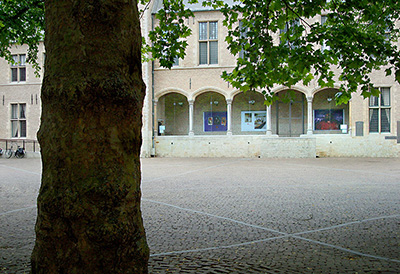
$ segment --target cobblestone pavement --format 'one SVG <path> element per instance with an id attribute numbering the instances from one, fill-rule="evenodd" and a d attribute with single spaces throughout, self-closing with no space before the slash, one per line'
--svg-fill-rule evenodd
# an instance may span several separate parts
<path id="1" fill-rule="evenodd" d="M 142 186 L 142 209 L 150 251 L 149 273 L 400 273 L 400 159 L 367 158 L 271 159 L 196 158 L 187 159 L 152 158 L 142 160 L 143 179 Z M 0 273 L 29 273 L 29 255 L 33 247 L 36 212 L 35 203 L 40 183 L 40 159 L 0 159 Z"/>

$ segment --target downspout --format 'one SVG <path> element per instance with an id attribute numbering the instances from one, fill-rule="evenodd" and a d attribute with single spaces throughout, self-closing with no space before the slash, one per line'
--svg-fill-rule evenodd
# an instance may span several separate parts
<path id="1" fill-rule="evenodd" d="M 155 108 L 155 100 L 154 95 L 155 97 L 154 80 L 154 60 L 152 60 L 151 69 L 152 88 L 152 142 L 151 157 L 155 157 L 156 156 L 155 147 L 155 112 L 154 114 Z M 154 14 L 151 14 L 151 26 L 152 32 L 154 29 Z"/>

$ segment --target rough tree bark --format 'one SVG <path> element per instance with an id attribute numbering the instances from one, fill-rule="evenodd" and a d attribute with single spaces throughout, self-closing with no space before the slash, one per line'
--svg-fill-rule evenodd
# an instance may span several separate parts
<path id="1" fill-rule="evenodd" d="M 42 88 L 42 117 L 38 137 L 41 147 L 43 168 L 42 183 L 38 199 L 38 214 L 36 226 L 36 240 L 31 259 L 32 273 L 147 273 L 148 250 L 140 210 L 140 159 L 142 108 L 145 89 L 142 79 L 140 50 L 141 40 L 137 2 L 130 0 L 45 0 L 46 34 L 46 54 L 45 75 Z"/>

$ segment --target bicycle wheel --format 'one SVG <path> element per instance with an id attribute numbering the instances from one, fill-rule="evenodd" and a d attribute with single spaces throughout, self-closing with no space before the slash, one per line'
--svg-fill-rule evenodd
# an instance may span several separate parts
<path id="1" fill-rule="evenodd" d="M 8 149 L 5 154 L 6 158 L 11 158 L 12 154 L 13 156 L 13 151 L 10 149 Z"/>
<path id="2" fill-rule="evenodd" d="M 26 155 L 25 154 L 23 151 L 21 152 L 17 150 L 15 153 L 16 158 L 22 158 Z"/>

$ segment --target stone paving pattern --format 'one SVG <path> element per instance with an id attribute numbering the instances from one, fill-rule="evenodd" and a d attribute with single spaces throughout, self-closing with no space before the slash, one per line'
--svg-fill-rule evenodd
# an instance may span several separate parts
<path id="1" fill-rule="evenodd" d="M 301 159 L 175 158 L 142 159 L 142 212 L 151 253 L 149 264 L 149 273 L 400 273 L 400 158 L 335 158 Z M 40 183 L 40 159 L 0 159 L 0 273 L 29 273 L 29 258 L 34 242 L 34 227 L 36 215 L 35 203 Z"/>

